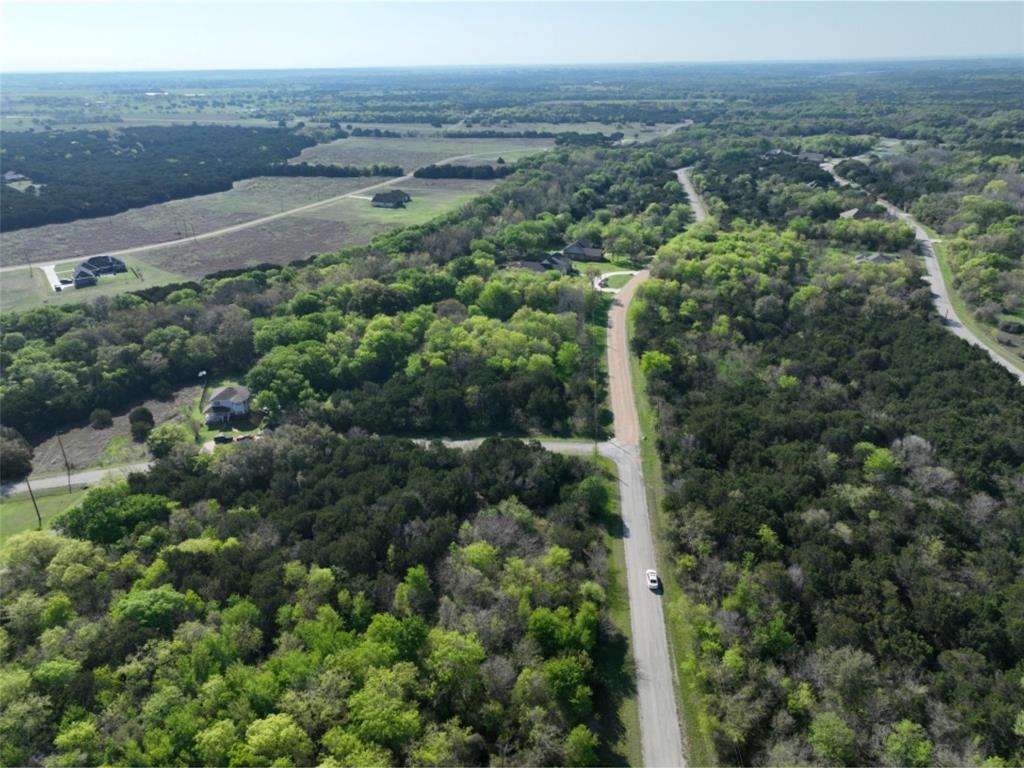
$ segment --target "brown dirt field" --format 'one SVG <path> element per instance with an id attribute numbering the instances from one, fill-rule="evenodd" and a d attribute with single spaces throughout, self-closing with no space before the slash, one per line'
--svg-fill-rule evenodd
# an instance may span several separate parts
<path id="1" fill-rule="evenodd" d="M 377 177 L 347 178 L 310 178 L 258 177 L 236 182 L 232 190 L 162 203 L 131 210 L 112 216 L 37 227 L 0 234 L 0 264 L 5 266 L 33 262 L 62 260 L 107 250 L 112 251 L 181 238 L 193 233 L 201 234 L 349 192 L 385 180 Z"/>
<path id="2" fill-rule="evenodd" d="M 200 395 L 201 387 L 191 386 L 180 389 L 168 400 L 151 399 L 132 403 L 114 417 L 112 427 L 99 430 L 93 428 L 86 423 L 67 430 L 60 436 L 73 471 L 106 465 L 110 466 L 147 460 L 149 456 L 145 445 L 132 442 L 128 417 L 132 408 L 142 405 L 151 410 L 157 425 L 174 420 L 181 420 L 181 410 L 189 405 Z M 61 474 L 66 470 L 57 438 L 53 436 L 34 446 L 33 475 Z"/>
<path id="3" fill-rule="evenodd" d="M 316 210 L 290 216 L 211 239 L 154 250 L 145 259 L 161 269 L 197 278 L 213 272 L 264 263 L 286 264 L 292 261 L 369 242 L 373 236 L 394 227 L 422 223 L 457 206 L 494 186 L 493 181 L 445 180 L 414 180 L 400 183 L 414 198 L 406 209 L 390 210 L 372 208 L 368 199 L 348 198 Z"/>

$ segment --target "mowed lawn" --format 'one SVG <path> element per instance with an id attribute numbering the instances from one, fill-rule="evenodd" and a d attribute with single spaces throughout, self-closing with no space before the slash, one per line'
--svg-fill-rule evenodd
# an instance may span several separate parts
<path id="1" fill-rule="evenodd" d="M 35 530 L 38 526 L 38 519 L 30 496 L 27 492 L 0 498 L 0 543 L 6 541 L 9 537 L 26 530 Z M 66 488 L 35 491 L 36 502 L 38 505 L 44 528 L 48 528 L 57 516 L 79 502 L 86 493 L 85 489 L 78 489 L 69 494 Z"/>
<path id="2" fill-rule="evenodd" d="M 112 296 L 125 291 L 140 290 L 149 287 L 186 280 L 184 276 L 165 270 L 140 257 L 125 257 L 124 261 L 131 268 L 127 273 L 99 277 L 98 285 L 77 289 L 68 285 L 60 292 L 53 291 L 46 276 L 38 266 L 20 268 L 0 273 L 0 313 L 30 309 L 42 305 L 74 304 L 93 300 L 102 296 Z M 66 276 L 80 260 L 75 259 L 59 263 L 55 266 L 58 276 Z"/>

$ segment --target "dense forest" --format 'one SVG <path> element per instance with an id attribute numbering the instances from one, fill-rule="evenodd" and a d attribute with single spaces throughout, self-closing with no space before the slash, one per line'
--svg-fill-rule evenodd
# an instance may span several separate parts
<path id="1" fill-rule="evenodd" d="M 591 765 L 608 751 L 599 741 L 616 709 L 623 671 L 603 656 L 620 641 L 606 616 L 608 485 L 585 464 L 514 441 L 491 441 L 467 455 L 436 445 L 426 449 L 395 439 L 342 438 L 321 427 L 284 427 L 265 439 L 210 458 L 178 453 L 128 484 L 98 489 L 57 522 L 57 533 L 30 532 L 13 537 L 0 548 L 4 709 L 0 717 L 0 760 L 6 765 L 436 766 L 473 764 Z"/>
<path id="2" fill-rule="evenodd" d="M 32 189 L 21 191 L 5 183 L 0 201 L 0 229 L 6 231 L 45 224 L 107 215 L 163 201 L 228 190 L 235 181 L 265 174 L 273 166 L 283 162 L 315 142 L 309 137 L 288 130 L 278 129 L 194 125 L 190 126 L 119 128 L 115 131 L 5 132 L 0 137 L 3 171 L 19 174 L 32 183 Z"/>
<path id="3" fill-rule="evenodd" d="M 435 179 L 446 178 L 477 179 L 486 180 L 500 178 L 510 175 L 515 170 L 512 166 L 501 164 L 494 166 L 487 164 L 474 165 L 470 166 L 449 164 L 439 165 L 432 164 L 418 169 L 414 172 L 414 177 Z"/>
<path id="4" fill-rule="evenodd" d="M 659 419 L 658 446 L 665 466 L 667 531 L 676 559 L 674 572 L 696 603 L 702 681 L 708 695 L 711 729 L 722 759 L 735 764 L 838 764 L 843 765 L 1018 764 L 1023 757 L 1019 731 L 1024 702 L 1024 581 L 1024 496 L 1019 482 L 1024 465 L 1024 392 L 1011 375 L 947 332 L 935 318 L 916 266 L 856 264 L 847 256 L 815 257 L 797 232 L 737 224 L 730 232 L 708 221 L 662 247 L 637 315 L 637 344 Z"/>
<path id="5" fill-rule="evenodd" d="M 582 278 L 508 268 L 582 237 L 603 248 L 609 261 L 653 270 L 636 303 L 635 344 L 655 415 L 665 483 L 661 533 L 672 553 L 664 594 L 685 590 L 693 638 L 702 718 L 722 763 L 738 765 L 1021 765 L 1024 755 L 1024 392 L 1008 373 L 948 332 L 934 312 L 908 227 L 886 217 L 875 196 L 888 197 L 943 234 L 959 288 L 970 305 L 997 324 L 1020 319 L 1021 216 L 1019 68 L 995 60 L 965 67 L 930 63 L 560 70 L 521 74 L 359 72 L 296 76 L 299 89 L 225 72 L 222 98 L 273 119 L 435 123 L 483 133 L 530 120 L 695 120 L 666 138 L 625 147 L 584 133 L 516 166 L 494 189 L 448 215 L 290 266 L 248 269 L 94 302 L 6 314 L 0 322 L 2 445 L 21 446 L 90 413 L 193 384 L 200 370 L 248 383 L 268 428 L 262 439 L 199 455 L 192 434 L 165 442 L 153 472 L 90 494 L 48 533 L 21 534 L 0 548 L 2 584 L 0 759 L 5 764 L 431 765 L 624 763 L 603 744 L 623 671 L 601 655 L 620 641 L 607 618 L 606 484 L 593 467 L 516 442 L 493 440 L 467 454 L 393 438 L 478 433 L 606 435 L 603 298 Z M 696 226 L 673 170 L 691 166 L 712 218 Z M 863 189 L 838 188 L 817 156 L 856 157 L 839 167 Z M 116 88 L 130 102 L 132 74 Z"/>

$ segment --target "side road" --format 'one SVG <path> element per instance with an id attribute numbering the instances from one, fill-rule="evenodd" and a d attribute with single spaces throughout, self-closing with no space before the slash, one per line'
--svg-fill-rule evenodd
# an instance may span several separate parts
<path id="1" fill-rule="evenodd" d="M 130 473 L 147 471 L 152 463 L 136 463 L 110 468 L 102 468 L 72 473 L 70 477 L 70 485 L 79 487 L 99 483 L 110 478 L 125 477 Z M 67 487 L 69 477 L 65 474 L 37 479 L 31 481 L 33 491 Z M 28 492 L 28 483 L 22 482 L 0 486 L 0 495 L 5 496 Z"/>
<path id="2" fill-rule="evenodd" d="M 922 225 L 908 213 L 900 209 L 890 202 L 879 197 L 878 201 L 893 215 L 905 222 L 913 229 L 923 255 L 927 272 L 927 280 L 931 287 L 936 311 L 943 319 L 948 329 L 958 337 L 977 347 L 984 349 L 995 362 L 1009 371 L 1024 385 L 1024 366 L 1014 361 L 1002 351 L 991 346 L 971 330 L 958 313 L 950 298 L 950 288 L 946 282 L 934 248 L 934 242 Z M 840 160 L 831 160 L 822 164 L 821 168 L 832 175 L 839 185 L 859 188 L 858 184 L 839 175 L 835 169 Z"/>
<path id="3" fill-rule="evenodd" d="M 682 185 L 689 199 L 690 204 L 696 222 L 704 221 L 708 216 L 706 208 L 701 198 L 692 182 L 690 168 L 682 168 L 675 171 L 680 184 Z"/>

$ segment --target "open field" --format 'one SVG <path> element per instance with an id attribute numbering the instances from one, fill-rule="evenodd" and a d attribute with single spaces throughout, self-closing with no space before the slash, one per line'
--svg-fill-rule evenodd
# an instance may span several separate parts
<path id="1" fill-rule="evenodd" d="M 34 506 L 28 493 L 23 493 L 0 498 L 0 545 L 12 535 L 28 530 L 35 530 L 39 524 Z M 69 494 L 66 488 L 36 491 L 35 495 L 44 528 L 48 528 L 56 517 L 79 502 L 86 493 L 84 489 L 75 490 Z"/>
<path id="2" fill-rule="evenodd" d="M 453 209 L 493 187 L 496 182 L 467 180 L 416 180 L 401 183 L 401 188 L 412 195 L 413 201 L 404 209 L 380 209 L 372 207 L 368 199 L 347 198 L 311 211 L 300 213 L 219 237 L 151 251 L 145 257 L 146 261 L 164 270 L 194 278 L 214 271 L 266 263 L 286 264 L 291 261 L 368 242 L 376 234 L 395 227 L 422 223 L 437 215 Z"/>
<path id="3" fill-rule="evenodd" d="M 188 386 L 177 391 L 167 400 L 152 399 L 130 403 L 120 412 L 114 415 L 112 426 L 106 429 L 94 429 L 88 424 L 81 424 L 66 430 L 61 436 L 61 441 L 73 471 L 102 467 L 115 466 L 149 460 L 149 455 L 145 445 L 132 442 L 128 418 L 128 414 L 133 408 L 141 405 L 147 407 L 153 414 L 156 425 L 171 421 L 181 421 L 183 411 L 188 410 L 200 395 L 201 386 Z M 33 472 L 32 478 L 65 473 L 63 458 L 56 435 L 34 445 Z"/>
<path id="4" fill-rule="evenodd" d="M 205 240 L 180 242 L 152 249 L 140 255 L 123 257 L 127 265 L 141 273 L 141 280 L 131 272 L 114 277 L 101 277 L 98 286 L 54 293 L 40 268 L 17 268 L 0 274 L 0 312 L 24 310 L 43 304 L 74 303 L 158 285 L 198 278 L 215 271 L 267 263 L 286 264 L 291 261 L 368 242 L 376 234 L 395 227 L 422 223 L 440 214 L 456 208 L 493 187 L 496 181 L 450 179 L 442 180 L 412 179 L 401 183 L 401 188 L 412 194 L 413 200 L 405 209 L 381 209 L 370 207 L 369 196 L 346 198 L 313 210 L 299 213 Z M 357 181 L 368 187 L 375 179 L 274 179 L 265 181 Z M 56 264 L 58 274 L 73 267 L 77 260 L 73 259 Z M 221 205 L 225 208 L 236 204 L 234 197 L 221 197 Z M 91 222 L 75 222 L 62 227 L 77 226 Z"/>
<path id="5" fill-rule="evenodd" d="M 465 162 L 494 162 L 499 156 L 509 160 L 544 150 L 554 145 L 553 139 L 480 139 L 444 138 L 439 135 L 402 138 L 379 138 L 351 137 L 305 149 L 290 162 L 304 162 L 325 164 L 365 166 L 375 164 L 399 164 L 408 172 L 456 155 L 476 155 Z"/>
<path id="6" fill-rule="evenodd" d="M 386 179 L 375 177 L 349 178 L 297 177 L 258 177 L 234 183 L 232 190 L 161 203 L 127 211 L 111 216 L 17 230 L 0 234 L 0 264 L 7 266 L 30 262 L 52 261 L 94 254 L 106 250 L 112 251 L 201 234 L 363 188 Z"/>

